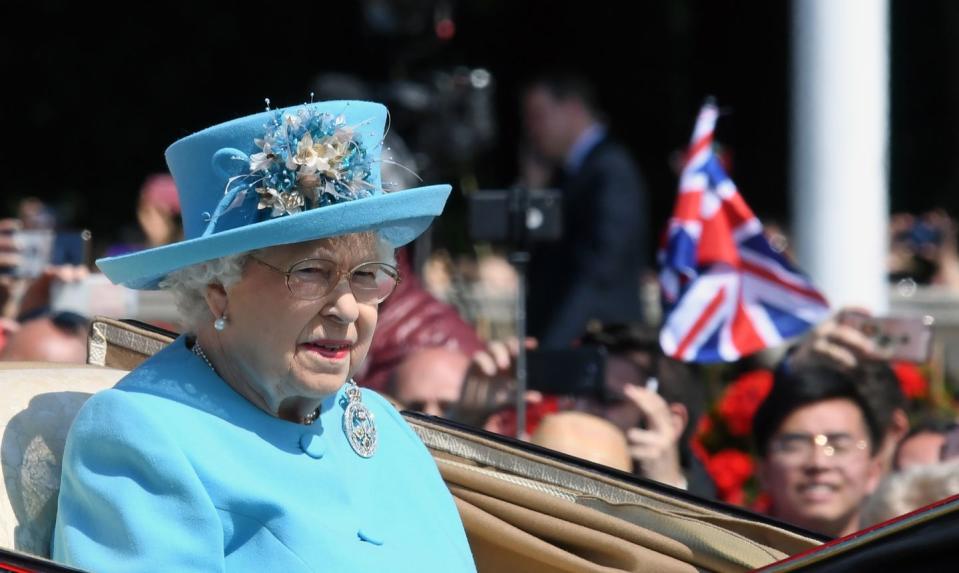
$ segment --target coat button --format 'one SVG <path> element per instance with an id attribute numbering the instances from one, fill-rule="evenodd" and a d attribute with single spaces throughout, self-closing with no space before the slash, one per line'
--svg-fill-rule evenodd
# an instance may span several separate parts
<path id="1" fill-rule="evenodd" d="M 325 445 L 320 435 L 312 433 L 304 433 L 301 437 L 299 443 L 300 447 L 304 453 L 313 458 L 318 459 L 322 458 L 325 452 Z"/>
<path id="2" fill-rule="evenodd" d="M 379 546 L 383 545 L 383 541 L 379 537 L 373 536 L 363 530 L 358 530 L 357 534 L 360 540 Z"/>

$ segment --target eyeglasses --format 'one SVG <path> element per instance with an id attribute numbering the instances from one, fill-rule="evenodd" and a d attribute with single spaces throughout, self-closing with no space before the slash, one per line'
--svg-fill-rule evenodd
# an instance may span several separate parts
<path id="1" fill-rule="evenodd" d="M 344 276 L 346 276 L 352 292 L 358 303 L 377 304 L 389 297 L 401 279 L 398 270 L 391 265 L 380 262 L 364 262 L 348 271 L 341 270 L 335 262 L 329 260 L 314 258 L 302 260 L 292 265 L 287 272 L 255 257 L 250 258 L 278 273 L 285 275 L 287 288 L 294 297 L 304 300 L 315 300 L 325 296 L 334 290 Z"/>
<path id="2" fill-rule="evenodd" d="M 770 453 L 784 462 L 791 464 L 798 464 L 808 459 L 817 447 L 821 447 L 825 456 L 838 460 L 846 460 L 858 452 L 865 451 L 868 447 L 868 442 L 862 439 L 858 440 L 846 433 L 832 434 L 820 434 L 792 433 L 780 435 L 772 439 L 770 443 Z"/>

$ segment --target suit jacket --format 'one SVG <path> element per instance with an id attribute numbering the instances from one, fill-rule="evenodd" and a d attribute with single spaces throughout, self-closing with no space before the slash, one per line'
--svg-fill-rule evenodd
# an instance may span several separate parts
<path id="1" fill-rule="evenodd" d="M 606 323 L 636 321 L 642 317 L 639 295 L 640 274 L 646 262 L 647 222 L 647 197 L 640 173 L 626 149 L 606 137 L 588 153 L 578 171 L 567 175 L 561 185 L 564 201 L 564 234 L 560 241 L 538 245 L 533 251 L 529 268 L 529 299 L 528 306 L 530 334 L 539 338 L 541 347 L 565 347 L 582 335 L 589 320 L 598 319 Z"/>
<path id="2" fill-rule="evenodd" d="M 96 394 L 84 405 L 70 431 L 64 454 L 62 482 L 51 554 L 55 560 L 97 571 L 273 571 L 296 572 L 337 571 L 476 571 L 459 515 L 428 451 L 394 408 L 373 391 L 362 390 L 364 404 L 374 413 L 379 442 L 376 454 L 365 460 L 351 450 L 341 425 L 345 401 L 343 388 L 323 402 L 318 420 L 308 427 L 272 417 L 241 397 L 188 349 L 182 336 L 128 375 L 113 389 Z"/>

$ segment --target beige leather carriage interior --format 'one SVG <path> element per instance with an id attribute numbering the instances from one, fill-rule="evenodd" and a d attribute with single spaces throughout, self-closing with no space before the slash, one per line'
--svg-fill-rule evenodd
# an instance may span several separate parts
<path id="1" fill-rule="evenodd" d="M 768 524 L 733 515 L 567 463 L 516 446 L 506 445 L 470 431 L 450 429 L 432 421 L 408 417 L 412 426 L 432 453 L 461 513 L 480 572 L 749 571 L 818 545 L 817 541 Z M 66 434 L 78 409 L 92 393 L 112 386 L 129 370 L 170 342 L 168 337 L 114 320 L 98 319 L 92 323 L 87 366 L 61 366 L 31 363 L 0 363 L 0 454 L 4 486 L 0 496 L 0 546 L 46 557 L 55 515 L 62 453 Z"/>

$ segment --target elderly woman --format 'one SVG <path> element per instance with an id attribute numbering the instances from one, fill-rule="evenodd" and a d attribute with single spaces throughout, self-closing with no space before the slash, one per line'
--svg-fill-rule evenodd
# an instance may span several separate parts
<path id="1" fill-rule="evenodd" d="M 437 185 L 388 194 L 379 180 L 379 160 L 386 110 L 368 102 L 322 102 L 242 118 L 201 131 L 170 146 L 166 158 L 179 189 L 187 238 L 182 242 L 97 262 L 113 281 L 135 288 L 168 288 L 175 294 L 189 332 L 134 370 L 113 389 L 94 395 L 80 412 L 68 436 L 52 551 L 55 560 L 98 571 L 474 571 L 473 560 L 458 513 L 429 453 L 390 403 L 373 392 L 357 388 L 351 378 L 366 356 L 377 324 L 378 306 L 401 280 L 393 264 L 393 249 L 417 237 L 442 210 L 450 187 Z"/>

